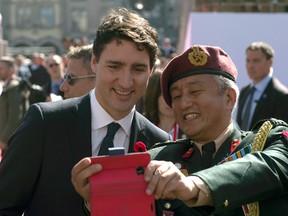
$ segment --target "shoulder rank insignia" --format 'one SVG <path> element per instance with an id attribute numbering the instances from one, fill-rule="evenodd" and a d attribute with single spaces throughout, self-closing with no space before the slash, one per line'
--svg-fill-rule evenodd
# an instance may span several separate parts
<path id="1" fill-rule="evenodd" d="M 202 51 L 199 50 L 199 47 L 191 47 L 192 51 L 188 54 L 188 58 L 191 64 L 195 66 L 202 66 L 206 64 L 208 59 L 208 57 L 206 53 Z"/>

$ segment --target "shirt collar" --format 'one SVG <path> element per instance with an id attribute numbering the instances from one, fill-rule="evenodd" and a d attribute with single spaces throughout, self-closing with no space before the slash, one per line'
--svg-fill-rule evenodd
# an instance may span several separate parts
<path id="1" fill-rule="evenodd" d="M 214 140 L 216 147 L 216 152 L 224 142 L 232 132 L 233 130 L 233 122 L 231 122 L 225 130 Z"/>
<path id="2" fill-rule="evenodd" d="M 120 124 L 123 129 L 127 135 L 128 136 L 130 136 L 131 131 L 131 127 L 135 111 L 135 105 L 129 114 L 123 118 L 119 120 L 116 121 L 107 113 L 99 103 L 96 97 L 95 93 L 95 89 L 93 89 L 90 93 L 91 116 L 91 121 L 92 131 L 95 130 L 99 129 L 105 126 L 114 121 Z"/>
<path id="3" fill-rule="evenodd" d="M 231 122 L 221 133 L 216 139 L 214 139 L 216 149 L 216 153 L 220 147 L 228 137 L 231 133 L 233 130 L 233 122 Z M 197 147 L 200 151 L 202 154 L 202 148 L 203 144 L 196 143 L 194 142 Z"/>

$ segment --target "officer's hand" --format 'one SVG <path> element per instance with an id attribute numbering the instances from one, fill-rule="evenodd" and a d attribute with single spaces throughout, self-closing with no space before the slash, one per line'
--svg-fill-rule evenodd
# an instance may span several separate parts
<path id="1" fill-rule="evenodd" d="M 183 201 L 189 200 L 197 196 L 199 191 L 195 186 L 195 184 L 188 178 L 184 175 L 182 173 L 174 164 L 170 162 L 160 161 L 151 161 L 147 167 L 145 171 L 144 177 L 148 184 L 146 191 L 147 194 L 150 195 L 154 193 L 156 199 L 173 199 L 177 198 Z"/>
<path id="2" fill-rule="evenodd" d="M 76 164 L 73 168 L 71 174 L 71 180 L 73 185 L 75 189 L 84 199 L 84 200 L 89 201 L 90 199 L 90 192 L 89 177 L 94 174 L 102 170 L 102 166 L 99 164 L 95 164 L 91 165 L 91 159 L 89 158 L 84 158 Z"/>

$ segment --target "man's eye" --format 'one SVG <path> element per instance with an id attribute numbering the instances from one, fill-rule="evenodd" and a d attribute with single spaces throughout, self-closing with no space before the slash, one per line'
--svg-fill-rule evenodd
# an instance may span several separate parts
<path id="1" fill-rule="evenodd" d="M 119 67 L 116 65 L 109 65 L 107 66 L 111 69 L 115 69 Z"/>
<path id="2" fill-rule="evenodd" d="M 181 95 L 176 95 L 172 96 L 172 98 L 173 100 L 177 99 L 181 97 Z"/>
<path id="3" fill-rule="evenodd" d="M 134 71 L 135 70 L 137 72 L 145 72 L 146 71 L 146 67 L 135 67 Z"/>
<path id="4" fill-rule="evenodd" d="M 201 93 L 203 91 L 199 90 L 194 90 L 189 92 L 191 93 L 189 94 L 193 95 L 197 95 Z"/>

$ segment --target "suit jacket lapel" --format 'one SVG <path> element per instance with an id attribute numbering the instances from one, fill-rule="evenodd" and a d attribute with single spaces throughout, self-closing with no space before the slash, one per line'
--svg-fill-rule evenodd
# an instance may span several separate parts
<path id="1" fill-rule="evenodd" d="M 249 86 L 249 84 L 247 87 L 243 88 L 243 89 L 239 98 L 238 108 L 237 117 L 237 121 L 239 124 L 240 126 L 241 124 L 242 118 L 242 114 L 245 102 L 247 99 L 249 91 L 248 92 Z"/>
<path id="2" fill-rule="evenodd" d="M 145 134 L 145 126 L 141 120 L 141 116 L 142 117 L 138 112 L 135 112 L 132 123 L 131 128 L 131 130 L 130 139 L 128 152 L 134 152 L 134 146 L 137 141 L 140 141 L 147 145 L 149 145 L 150 141 L 148 137 Z M 147 146 L 147 150 L 149 147 L 151 146 Z"/>
<path id="3" fill-rule="evenodd" d="M 259 100 L 256 105 L 251 121 L 251 126 L 250 124 L 251 128 L 257 121 L 256 119 L 259 119 L 259 117 L 257 117 L 267 110 L 267 107 L 270 107 L 270 99 L 274 98 L 273 97 L 273 79 L 271 79 L 261 96 Z M 262 108 L 265 107 L 265 109 Z"/>
<path id="4" fill-rule="evenodd" d="M 83 97 L 79 98 L 74 110 L 75 114 L 75 118 L 71 121 L 70 129 L 71 143 L 72 153 L 75 164 L 80 160 L 85 157 L 89 157 L 92 155 L 91 144 L 91 113 L 90 98 L 89 94 Z"/>

